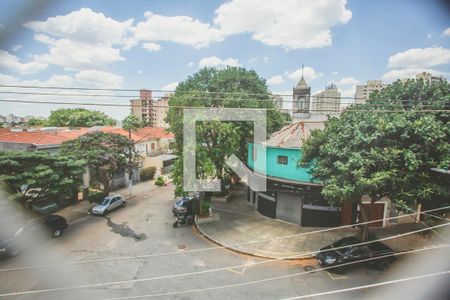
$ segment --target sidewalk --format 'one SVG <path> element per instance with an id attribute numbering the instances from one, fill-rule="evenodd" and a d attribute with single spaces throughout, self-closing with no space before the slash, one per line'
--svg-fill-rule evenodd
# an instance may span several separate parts
<path id="1" fill-rule="evenodd" d="M 238 192 L 229 203 L 215 201 L 212 205 L 215 216 L 212 222 L 197 224 L 197 229 L 209 239 L 222 246 L 226 246 L 228 249 L 242 253 L 268 258 L 288 258 L 301 253 L 308 253 L 300 258 L 313 257 L 311 253 L 344 237 L 355 235 L 359 232 L 351 227 L 321 232 L 315 232 L 328 229 L 320 227 L 304 227 L 263 216 L 252 207 L 246 203 L 243 191 Z M 438 239 L 428 240 L 418 233 L 403 237 L 382 241 L 396 252 L 407 251 L 435 244 L 443 244 Z M 424 228 L 424 225 L 414 223 L 397 225 L 386 228 L 378 228 L 370 230 L 379 238 L 384 238 L 419 229 Z M 261 242 L 249 244 L 257 241 Z"/>
<path id="2" fill-rule="evenodd" d="M 92 204 L 85 200 L 77 203 L 77 204 L 66 207 L 56 212 L 56 214 L 63 216 L 67 221 L 69 223 L 89 215 L 88 212 L 89 209 Z M 120 194 L 128 200 L 132 200 L 137 196 L 147 193 L 158 188 L 154 183 L 155 180 L 147 181 L 140 182 L 132 186 L 132 195 L 129 195 L 128 187 L 111 192 L 110 195 Z"/>

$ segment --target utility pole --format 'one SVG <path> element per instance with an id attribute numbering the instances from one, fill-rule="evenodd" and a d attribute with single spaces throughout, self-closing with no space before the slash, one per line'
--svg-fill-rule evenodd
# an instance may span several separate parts
<path id="1" fill-rule="evenodd" d="M 129 193 L 127 194 L 131 195 L 132 193 L 132 171 L 133 173 L 132 166 L 132 152 L 130 147 L 129 152 L 129 171 L 128 173 L 129 181 L 128 185 L 129 189 Z M 129 136 L 129 140 L 132 141 L 131 136 L 131 128 L 128 129 Z"/>

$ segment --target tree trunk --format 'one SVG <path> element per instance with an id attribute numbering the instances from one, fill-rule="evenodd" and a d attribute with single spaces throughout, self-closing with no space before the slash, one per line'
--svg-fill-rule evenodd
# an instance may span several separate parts
<path id="1" fill-rule="evenodd" d="M 359 206 L 360 210 L 360 222 L 362 223 L 366 223 L 360 226 L 360 238 L 362 242 L 364 242 L 368 241 L 369 233 L 369 225 L 371 225 L 365 222 L 369 222 L 370 217 L 373 204 L 373 201 L 371 201 L 370 205 L 368 210 L 365 209 L 362 202 L 361 197 L 358 201 Z"/>

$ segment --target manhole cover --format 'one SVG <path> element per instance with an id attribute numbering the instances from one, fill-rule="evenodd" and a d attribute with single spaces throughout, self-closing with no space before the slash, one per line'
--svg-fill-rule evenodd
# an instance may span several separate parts
<path id="1" fill-rule="evenodd" d="M 308 272 L 316 270 L 315 269 L 315 267 L 308 265 L 304 266 L 303 265 L 303 269 Z"/>
<path id="2" fill-rule="evenodd" d="M 181 244 L 176 247 L 180 250 L 184 250 L 187 249 L 187 245 Z"/>

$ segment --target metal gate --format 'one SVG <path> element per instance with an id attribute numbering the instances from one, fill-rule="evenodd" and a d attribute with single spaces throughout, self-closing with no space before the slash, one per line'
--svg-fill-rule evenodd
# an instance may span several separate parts
<path id="1" fill-rule="evenodd" d="M 278 192 L 277 194 L 276 211 L 276 215 L 277 219 L 283 220 L 289 222 L 301 225 L 302 209 L 302 200 L 300 194 L 294 193 L 282 192 Z"/>

